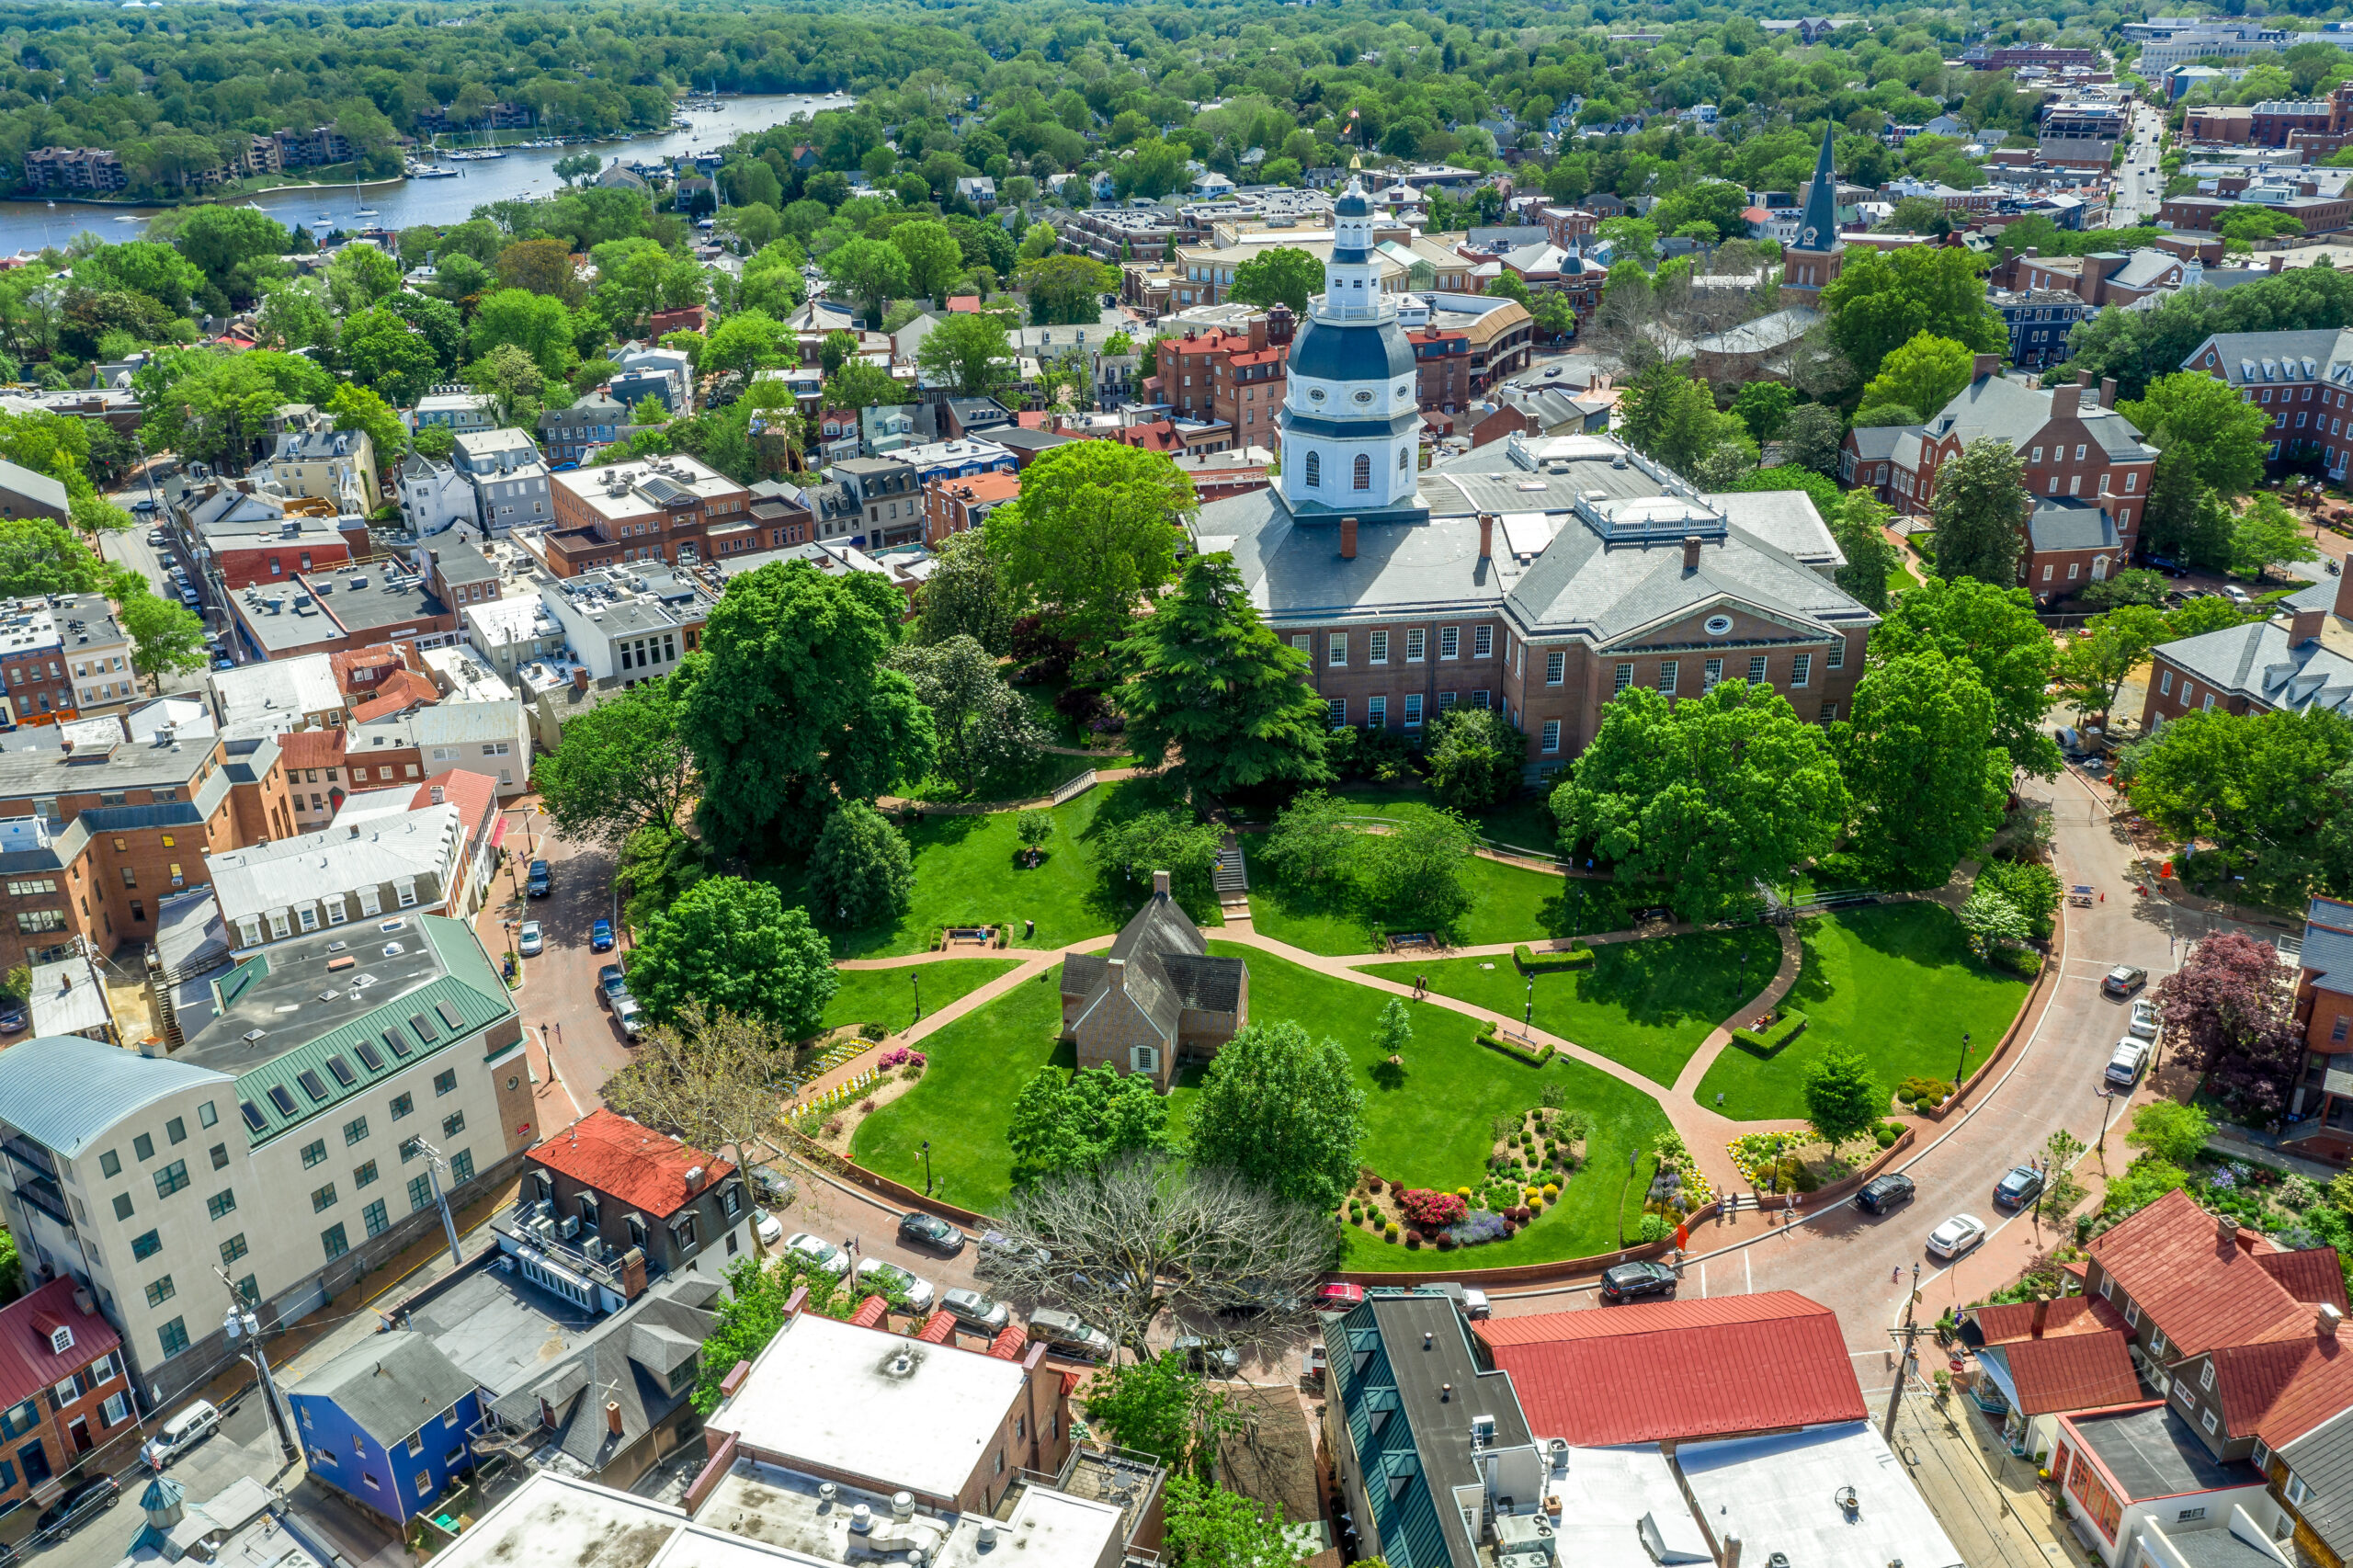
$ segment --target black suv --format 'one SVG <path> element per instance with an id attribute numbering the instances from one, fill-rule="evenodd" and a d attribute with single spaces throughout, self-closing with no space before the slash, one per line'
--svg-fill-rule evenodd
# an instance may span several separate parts
<path id="1" fill-rule="evenodd" d="M 2045 1178 L 2040 1172 L 2029 1166 L 2021 1165 L 2009 1170 L 1997 1185 L 1995 1194 L 1995 1202 L 2001 1206 L 2016 1209 L 2033 1202 L 2044 1189 Z"/>
<path id="2" fill-rule="evenodd" d="M 950 1256 L 960 1253 L 967 1240 L 962 1232 L 946 1221 L 924 1211 L 908 1211 L 904 1214 L 899 1223 L 899 1233 L 903 1241 L 930 1248 Z"/>
<path id="3" fill-rule="evenodd" d="M 76 1483 L 39 1517 L 36 1528 L 37 1538 L 47 1540 L 62 1540 L 101 1510 L 113 1506 L 120 1495 L 120 1485 L 114 1476 L 101 1474 Z"/>
<path id="4" fill-rule="evenodd" d="M 527 893 L 530 898 L 544 898 L 550 896 L 551 890 L 551 874 L 549 863 L 543 859 L 535 859 L 529 863 L 527 880 Z"/>
<path id="5" fill-rule="evenodd" d="M 1606 1271 L 1602 1277 L 1600 1295 L 1605 1301 L 1619 1302 L 1653 1295 L 1672 1296 L 1678 1281 L 1675 1268 L 1654 1262 L 1632 1262 L 1617 1266 Z"/>
<path id="6" fill-rule="evenodd" d="M 1872 1214 L 1883 1214 L 1894 1206 L 1910 1200 L 1915 1193 L 1915 1184 L 1911 1177 L 1898 1174 L 1880 1176 L 1865 1185 L 1857 1194 L 1857 1204 Z"/>

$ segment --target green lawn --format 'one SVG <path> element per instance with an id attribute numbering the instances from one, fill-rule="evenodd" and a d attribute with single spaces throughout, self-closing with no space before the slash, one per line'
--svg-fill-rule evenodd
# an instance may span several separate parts
<path id="1" fill-rule="evenodd" d="M 924 1185 L 923 1141 L 930 1140 L 934 1193 L 949 1202 L 987 1212 L 1002 1206 L 1008 1189 L 1009 1151 L 1006 1138 L 1016 1097 L 1028 1080 L 1051 1061 L 1072 1065 L 1071 1049 L 1056 1042 L 1060 1023 L 1060 992 L 1051 971 L 930 1035 L 921 1045 L 928 1062 L 924 1076 L 913 1089 L 859 1123 L 851 1152 L 858 1165 L 920 1190 Z"/>
<path id="2" fill-rule="evenodd" d="M 1904 903 L 1805 919 L 1798 923 L 1806 957 L 1788 1003 L 1810 1016 L 1806 1032 L 1771 1056 L 1734 1043 L 1719 1055 L 1697 1091 L 1699 1103 L 1712 1108 L 1722 1094 L 1722 1114 L 1744 1120 L 1805 1117 L 1803 1081 L 1806 1069 L 1836 1045 L 1856 1049 L 1870 1062 L 1882 1088 L 1891 1093 L 1904 1077 L 1915 1075 L 1951 1080 L 1961 1057 L 1962 1031 L 1972 1036 L 1970 1062 L 1972 1068 L 2009 1026 L 2029 988 L 2025 981 L 1984 969 L 1968 953 L 1965 936 L 1949 910 L 1934 903 Z"/>
<path id="3" fill-rule="evenodd" d="M 838 971 L 838 986 L 824 1015 L 824 1026 L 831 1028 L 877 1021 L 894 1033 L 915 1022 L 915 1006 L 918 994 L 926 1012 L 934 1012 L 1018 965 L 1015 959 L 955 959 L 904 969 Z"/>
<path id="4" fill-rule="evenodd" d="M 1046 860 L 1034 869 L 1021 868 L 1013 812 L 927 816 L 902 827 L 914 855 L 915 886 L 912 908 L 893 925 L 854 931 L 835 930 L 817 909 L 811 915 L 831 937 L 835 958 L 891 956 L 926 950 L 937 927 L 1015 922 L 1016 938 L 1027 946 L 1055 948 L 1117 930 L 1142 900 L 1136 890 L 1105 885 L 1088 839 L 1100 812 L 1165 801 L 1168 789 L 1156 778 L 1135 778 L 1096 787 L 1063 807 L 1051 809 L 1055 835 L 1045 844 Z M 789 907 L 807 902 L 802 867 L 774 868 L 769 874 Z M 1196 919 L 1213 926 L 1218 920 L 1214 906 L 1193 911 Z M 1021 937 L 1021 921 L 1036 920 L 1035 937 Z"/>
<path id="5" fill-rule="evenodd" d="M 1899 560 L 1889 571 L 1886 583 L 1889 593 L 1898 593 L 1920 586 L 1920 580 L 1911 570 L 1905 562 Z"/>
<path id="6" fill-rule="evenodd" d="M 1609 917 L 1618 906 L 1607 884 L 1573 883 L 1562 877 L 1472 856 L 1466 862 L 1465 874 L 1473 902 L 1461 921 L 1457 939 L 1465 945 L 1535 939 L 1595 928 L 1594 921 Z M 1257 929 L 1277 939 L 1318 954 L 1341 955 L 1379 951 L 1384 932 L 1415 928 L 1415 912 L 1368 910 L 1353 900 L 1334 900 L 1314 890 L 1293 886 L 1272 875 L 1260 862 L 1251 862 L 1253 923 Z"/>
<path id="7" fill-rule="evenodd" d="M 1769 983 L 1779 963 L 1779 945 L 1767 928 L 1751 927 L 1727 932 L 1704 932 L 1597 947 L 1592 969 L 1534 976 L 1534 1025 L 1620 1063 L 1664 1085 L 1671 1086 L 1684 1065 L 1715 1027 L 1750 1001 Z M 1369 965 L 1366 971 L 1404 984 L 1425 974 L 1432 990 L 1518 1018 L 1526 1012 L 1529 981 L 1505 957 Z"/>
<path id="8" fill-rule="evenodd" d="M 1653 1098 L 1583 1063 L 1560 1059 L 1536 1070 L 1473 1043 L 1471 1022 L 1442 1008 L 1409 1003 L 1417 1030 L 1403 1081 L 1386 1085 L 1374 1077 L 1373 1023 L 1388 997 L 1371 989 L 1316 973 L 1251 949 L 1212 940 L 1210 950 L 1248 962 L 1253 1019 L 1298 1019 L 1347 1048 L 1367 1096 L 1367 1139 L 1361 1159 L 1385 1177 L 1413 1186 L 1456 1187 L 1478 1175 L 1490 1144 L 1488 1119 L 1535 1107 L 1546 1081 L 1563 1085 L 1566 1105 L 1586 1110 L 1596 1122 L 1587 1171 L 1571 1181 L 1560 1204 L 1512 1242 L 1478 1249 L 1477 1263 L 1487 1266 L 1588 1254 L 1616 1246 L 1620 1202 L 1637 1215 L 1648 1175 L 1626 1181 L 1628 1161 L 1667 1124 Z M 935 1190 L 949 1201 L 987 1211 L 1002 1202 L 1008 1187 L 1006 1135 L 1015 1097 L 1040 1066 L 1072 1060 L 1055 1042 L 1059 993 L 1050 980 L 1017 991 L 938 1031 L 925 1043 L 931 1065 L 918 1086 L 861 1124 L 852 1152 L 859 1165 L 914 1186 L 923 1182 L 921 1142 L 931 1138 Z M 1358 1232 L 1348 1240 L 1349 1267 L 1404 1269 L 1430 1261 Z M 1180 1130 L 1194 1102 L 1188 1088 L 1179 1087 L 1171 1120 Z"/>

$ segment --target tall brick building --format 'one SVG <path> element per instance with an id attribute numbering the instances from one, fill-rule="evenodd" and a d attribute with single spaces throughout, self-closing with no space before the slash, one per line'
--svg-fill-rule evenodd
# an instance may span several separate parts
<path id="1" fill-rule="evenodd" d="M 1240 331 L 1217 326 L 1199 331 L 1188 327 L 1182 337 L 1161 340 L 1158 383 L 1147 380 L 1145 390 L 1184 417 L 1227 422 L 1239 444 L 1277 445 L 1274 415 L 1283 400 L 1287 364 L 1295 325 L 1289 309 L 1278 305 Z"/>
<path id="2" fill-rule="evenodd" d="M 0 1310 L 0 1408 L 6 1411 L 7 1456 L 0 1460 L 0 1509 L 11 1509 L 52 1491 L 58 1482 L 99 1448 L 125 1436 L 138 1413 L 120 1348 L 120 1336 L 99 1311 L 95 1298 L 84 1283 L 68 1276 L 52 1280 Z"/>
<path id="3" fill-rule="evenodd" d="M 707 531 L 711 526 L 739 522 L 751 514 L 751 494 L 746 488 L 687 455 L 674 455 L 589 468 L 551 476 L 555 525 L 543 537 L 547 564 L 557 576 L 570 576 L 588 568 L 656 559 L 674 564 L 708 558 Z"/>

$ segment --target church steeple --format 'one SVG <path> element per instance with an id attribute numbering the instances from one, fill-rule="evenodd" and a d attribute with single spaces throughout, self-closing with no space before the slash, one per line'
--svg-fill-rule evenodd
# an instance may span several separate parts
<path id="1" fill-rule="evenodd" d="M 1834 159 L 1835 122 L 1825 128 L 1813 176 L 1808 187 L 1796 237 L 1785 253 L 1782 293 L 1794 304 L 1817 305 L 1820 292 L 1842 270 L 1844 247 L 1837 228 L 1837 190 Z"/>

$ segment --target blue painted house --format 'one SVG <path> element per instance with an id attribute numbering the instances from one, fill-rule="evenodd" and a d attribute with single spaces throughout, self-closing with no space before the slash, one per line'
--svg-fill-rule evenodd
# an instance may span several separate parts
<path id="1" fill-rule="evenodd" d="M 481 1421 L 480 1391 L 425 1335 L 405 1330 L 379 1334 L 328 1363 L 288 1392 L 313 1476 L 343 1492 L 364 1507 L 399 1526 L 426 1510 L 459 1478 L 473 1470 L 468 1435 Z"/>

